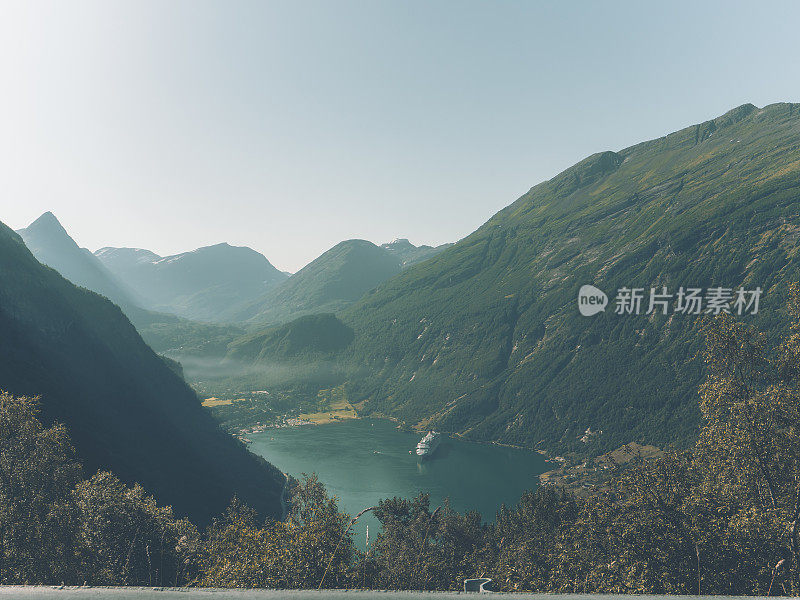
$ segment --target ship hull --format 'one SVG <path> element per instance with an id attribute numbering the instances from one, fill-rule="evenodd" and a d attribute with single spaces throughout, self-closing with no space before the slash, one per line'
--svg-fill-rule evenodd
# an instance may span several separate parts
<path id="1" fill-rule="evenodd" d="M 440 443 L 440 439 L 438 435 L 429 434 L 417 445 L 416 452 L 417 458 L 423 459 L 431 457 L 436 451 Z"/>

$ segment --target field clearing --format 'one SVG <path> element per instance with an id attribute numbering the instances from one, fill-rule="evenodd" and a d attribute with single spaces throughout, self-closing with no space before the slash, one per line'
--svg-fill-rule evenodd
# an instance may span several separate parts
<path id="1" fill-rule="evenodd" d="M 313 413 L 306 413 L 298 415 L 300 419 L 319 425 L 349 419 L 354 419 L 359 418 L 355 409 L 346 399 L 342 398 L 331 402 L 327 410 Z"/>
<path id="2" fill-rule="evenodd" d="M 212 407 L 232 405 L 235 402 L 244 401 L 244 398 L 240 399 L 221 399 L 214 397 L 205 399 L 202 403 L 202 406 L 207 407 Z"/>

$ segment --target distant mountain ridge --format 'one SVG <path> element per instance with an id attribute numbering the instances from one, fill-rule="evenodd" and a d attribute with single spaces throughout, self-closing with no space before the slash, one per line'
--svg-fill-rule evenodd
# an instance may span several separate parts
<path id="1" fill-rule="evenodd" d="M 51 212 L 47 212 L 19 233 L 36 257 L 76 284 L 104 295 L 122 307 L 138 327 L 147 327 L 160 319 L 172 327 L 177 325 L 165 317 L 171 315 L 197 322 L 222 324 L 247 322 L 256 325 L 284 323 L 305 314 L 333 312 L 341 310 L 384 281 L 410 266 L 431 258 L 451 245 L 415 246 L 403 238 L 378 246 L 365 240 L 344 240 L 294 274 L 279 271 L 261 254 L 249 248 L 222 243 L 168 256 L 161 256 L 147 249 L 122 247 L 103 247 L 92 253 L 78 246 Z"/>
<path id="2" fill-rule="evenodd" d="M 111 272 L 145 299 L 145 308 L 174 314 L 189 319 L 208 322 L 225 322 L 242 305 L 254 300 L 286 279 L 287 275 L 275 268 L 264 256 L 252 249 L 222 243 L 170 256 L 162 257 L 148 250 L 133 248 L 118 248 L 108 247 L 97 250 L 94 255 Z"/>
<path id="3" fill-rule="evenodd" d="M 244 334 L 241 325 L 258 331 L 267 326 L 290 322 L 300 316 L 340 311 L 408 266 L 427 259 L 450 245 L 416 247 L 404 238 L 379 246 L 364 240 L 347 240 L 336 245 L 295 274 L 277 271 L 262 254 L 245 247 L 236 247 L 223 243 L 165 257 L 143 248 L 104 247 L 92 253 L 78 246 L 51 212 L 47 212 L 28 227 L 20 231 L 35 256 L 78 285 L 104 295 L 120 306 L 142 336 L 156 351 L 179 357 L 221 358 L 228 352 L 227 345 Z M 302 321 L 297 326 L 309 329 Z"/>
<path id="4" fill-rule="evenodd" d="M 379 246 L 400 259 L 402 268 L 406 268 L 432 257 L 454 244 L 448 243 L 433 247 L 428 245 L 414 246 L 407 238 L 400 238 L 391 242 L 382 244 Z"/>
<path id="5" fill-rule="evenodd" d="M 402 263 L 399 258 L 386 250 L 366 240 L 346 240 L 333 247 L 286 280 L 234 315 L 234 320 L 255 325 L 283 323 L 303 315 L 315 313 L 334 313 L 349 305 L 377 286 L 400 272 Z"/>
<path id="6" fill-rule="evenodd" d="M 245 331 L 224 325 L 198 323 L 170 314 L 158 312 L 142 308 L 148 304 L 137 292 L 123 283 L 92 253 L 78 246 L 51 212 L 46 212 L 28 227 L 19 231 L 29 249 L 39 261 L 50 266 L 75 284 L 105 296 L 118 305 L 150 346 L 158 352 L 167 352 L 190 355 L 213 356 L 225 356 L 227 343 Z M 154 253 L 141 249 L 104 249 L 100 254 L 107 260 L 120 260 L 123 266 L 162 259 Z"/>
<path id="7" fill-rule="evenodd" d="M 47 211 L 27 227 L 17 231 L 29 249 L 39 261 L 53 268 L 76 285 L 87 288 L 107 297 L 119 305 L 128 305 L 137 303 L 136 294 L 114 275 L 89 251 L 79 247 L 69 235 L 52 212 Z"/>
<path id="8" fill-rule="evenodd" d="M 0 388 L 18 395 L 40 395 L 44 420 L 65 422 L 81 459 L 90 474 L 97 469 L 110 469 L 127 482 L 139 482 L 160 501 L 203 526 L 224 511 L 234 494 L 264 516 L 282 517 L 281 495 L 285 479 L 278 470 L 246 450 L 244 446 L 225 433 L 202 408 L 197 397 L 176 372 L 144 343 L 121 309 L 96 293 L 77 287 L 35 259 L 20 236 L 0 224 Z"/>

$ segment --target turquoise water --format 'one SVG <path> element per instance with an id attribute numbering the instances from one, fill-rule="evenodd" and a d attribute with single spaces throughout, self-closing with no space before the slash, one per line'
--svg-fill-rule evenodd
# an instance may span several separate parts
<path id="1" fill-rule="evenodd" d="M 421 462 L 416 455 L 410 453 L 422 435 L 398 430 L 391 421 L 362 419 L 322 425 L 275 429 L 247 436 L 253 441 L 249 448 L 283 471 L 297 477 L 304 473 L 316 473 L 331 494 L 338 496 L 340 508 L 351 514 L 376 504 L 379 500 L 395 496 L 410 498 L 422 491 L 430 494 L 432 511 L 447 497 L 455 511 L 478 510 L 486 521 L 493 521 L 500 504 L 515 505 L 524 490 L 536 488 L 538 475 L 549 469 L 541 455 L 530 451 L 445 438 L 432 458 Z M 378 521 L 368 513 L 354 526 L 357 544 L 363 549 L 367 524 L 373 540 L 379 529 Z"/>

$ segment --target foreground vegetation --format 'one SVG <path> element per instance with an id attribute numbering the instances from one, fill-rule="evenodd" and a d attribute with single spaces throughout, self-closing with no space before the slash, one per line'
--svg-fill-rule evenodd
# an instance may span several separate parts
<path id="1" fill-rule="evenodd" d="M 37 418 L 35 400 L 0 395 L 0 583 L 74 583 L 140 585 L 200 585 L 229 587 L 459 589 L 465 577 L 488 576 L 504 590 L 698 594 L 797 594 L 800 590 L 798 521 L 800 517 L 800 292 L 793 288 L 789 308 L 792 323 L 784 339 L 775 344 L 752 328 L 726 315 L 704 324 L 706 378 L 700 389 L 701 431 L 693 449 L 643 461 L 612 478 L 598 493 L 582 499 L 549 486 L 524 494 L 517 507 L 502 507 L 494 523 L 486 525 L 477 513 L 458 514 L 447 505 L 431 507 L 427 496 L 388 499 L 371 508 L 383 528 L 365 553 L 355 548 L 350 530 L 351 517 L 341 512 L 313 475 L 294 485 L 290 514 L 285 521 L 260 522 L 255 513 L 237 501 L 204 532 L 155 503 L 139 486 L 128 487 L 108 472 L 84 480 L 63 426 L 44 427 Z"/>

